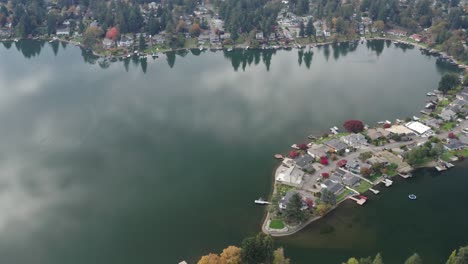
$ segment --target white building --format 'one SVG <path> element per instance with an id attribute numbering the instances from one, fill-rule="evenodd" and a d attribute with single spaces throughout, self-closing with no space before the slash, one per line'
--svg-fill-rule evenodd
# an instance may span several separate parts
<path id="1" fill-rule="evenodd" d="M 431 128 L 417 121 L 411 121 L 413 122 L 408 122 L 405 126 L 411 130 L 415 132 L 419 135 L 422 136 L 426 135 L 426 136 L 431 132 L 432 132 Z"/>
<path id="2" fill-rule="evenodd" d="M 305 173 L 301 170 L 294 166 L 292 166 L 288 168 L 284 167 L 280 168 L 280 170 L 276 177 L 276 181 L 287 185 L 297 186 L 301 184 Z"/>

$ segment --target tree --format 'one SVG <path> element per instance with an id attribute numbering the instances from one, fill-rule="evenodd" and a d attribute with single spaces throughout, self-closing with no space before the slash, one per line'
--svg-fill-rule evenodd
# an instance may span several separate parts
<path id="1" fill-rule="evenodd" d="M 298 143 L 298 148 L 301 150 L 307 150 L 308 148 L 307 144 L 303 143 L 299 144 Z"/>
<path id="2" fill-rule="evenodd" d="M 356 133 L 362 132 L 364 129 L 364 125 L 362 121 L 358 120 L 347 120 L 343 125 L 345 129 L 349 132 Z"/>
<path id="3" fill-rule="evenodd" d="M 326 165 L 325 166 L 329 164 L 327 157 L 323 156 L 325 157 L 321 157 L 320 162 L 322 165 Z"/>
<path id="4" fill-rule="evenodd" d="M 303 22 L 301 20 L 300 25 L 299 36 L 303 38 L 305 34 L 305 26 Z"/>
<path id="5" fill-rule="evenodd" d="M 327 189 L 328 188 L 323 188 L 321 193 L 321 200 L 326 203 L 331 205 L 335 205 L 336 203 L 336 195 L 332 192 Z"/>
<path id="6" fill-rule="evenodd" d="M 56 32 L 57 18 L 56 14 L 52 12 L 48 14 L 47 21 L 47 32 L 49 36 L 52 34 L 54 34 Z"/>
<path id="7" fill-rule="evenodd" d="M 324 215 L 330 210 L 331 206 L 329 204 L 323 203 L 321 203 L 317 205 L 317 211 L 320 216 L 323 216 Z"/>
<path id="8" fill-rule="evenodd" d="M 140 33 L 139 40 L 139 50 L 143 51 L 146 47 L 146 43 L 145 38 L 142 33 L 141 35 Z"/>
<path id="9" fill-rule="evenodd" d="M 306 25 L 305 31 L 306 35 L 310 38 L 309 39 L 313 36 L 314 36 L 316 42 L 316 30 L 313 24 L 313 23 L 312 19 L 309 19 Z"/>
<path id="10" fill-rule="evenodd" d="M 305 211 L 302 210 L 303 204 L 303 200 L 300 194 L 296 192 L 292 196 L 289 201 L 286 208 L 285 213 L 286 218 L 291 221 L 296 223 L 300 223 L 306 220 L 307 218 Z"/>
<path id="11" fill-rule="evenodd" d="M 374 22 L 374 26 L 379 34 L 381 32 L 383 31 L 385 25 L 383 21 L 382 20 L 378 20 Z"/>
<path id="12" fill-rule="evenodd" d="M 246 264 L 269 263 L 271 263 L 273 259 L 273 239 L 269 236 L 263 233 L 259 233 L 255 236 L 249 237 L 243 240 L 241 246 L 241 263 Z"/>
<path id="13" fill-rule="evenodd" d="M 190 33 L 192 37 L 198 37 L 200 35 L 201 31 L 200 25 L 196 23 L 195 23 L 191 26 L 190 31 Z"/>
<path id="14" fill-rule="evenodd" d="M 199 264 L 219 264 L 220 260 L 219 256 L 216 254 L 211 253 L 205 256 L 202 256 L 200 260 L 196 263 Z"/>
<path id="15" fill-rule="evenodd" d="M 414 254 L 407 259 L 404 263 L 405 264 L 421 264 L 423 263 L 421 257 L 416 253 Z"/>
<path id="16" fill-rule="evenodd" d="M 120 35 L 120 34 L 119 30 L 115 27 L 113 27 L 109 29 L 106 34 L 106 38 L 110 39 L 115 42 L 119 39 Z"/>
<path id="17" fill-rule="evenodd" d="M 359 262 L 356 258 L 353 257 L 349 259 L 348 260 L 346 263 L 343 264 L 359 264 Z"/>
<path id="18" fill-rule="evenodd" d="M 372 263 L 373 264 L 383 264 L 383 259 L 380 253 L 378 253 L 375 257 Z"/>
<path id="19" fill-rule="evenodd" d="M 456 264 L 468 264 L 468 246 L 464 246 L 466 247 L 461 247 L 458 252 L 457 256 L 457 260 Z"/>
<path id="20" fill-rule="evenodd" d="M 368 178 L 370 176 L 371 172 L 371 170 L 367 167 L 361 167 L 360 172 L 360 173 L 363 177 Z"/>
<path id="21" fill-rule="evenodd" d="M 448 259 L 447 258 L 446 264 L 457 264 L 457 250 L 453 250 L 451 254 Z"/>
<path id="22" fill-rule="evenodd" d="M 98 38 L 102 35 L 102 31 L 100 28 L 96 27 L 92 26 L 94 27 L 88 27 L 84 33 L 83 36 L 83 45 L 87 48 L 93 48 L 96 44 L 98 42 Z"/>
<path id="23" fill-rule="evenodd" d="M 450 73 L 448 74 L 443 75 L 439 83 L 438 90 L 440 90 L 443 94 L 447 94 L 448 91 L 452 89 L 453 89 L 459 85 L 460 85 L 460 81 L 457 75 L 458 74 Z"/>
<path id="24" fill-rule="evenodd" d="M 453 132 L 449 132 L 448 134 L 448 138 L 451 139 L 456 139 L 457 137 Z"/>
<path id="25" fill-rule="evenodd" d="M 238 247 L 234 246 L 230 246 L 226 248 L 225 248 L 220 255 L 220 264 L 241 264 L 241 249 Z"/>
<path id="26" fill-rule="evenodd" d="M 295 158 L 299 156 L 299 153 L 295 150 L 291 150 L 289 153 L 289 157 L 294 159 Z"/>
<path id="27" fill-rule="evenodd" d="M 284 252 L 283 248 L 277 248 L 273 253 L 274 258 L 273 259 L 273 264 L 290 264 L 290 259 L 289 259 L 284 256 Z"/>

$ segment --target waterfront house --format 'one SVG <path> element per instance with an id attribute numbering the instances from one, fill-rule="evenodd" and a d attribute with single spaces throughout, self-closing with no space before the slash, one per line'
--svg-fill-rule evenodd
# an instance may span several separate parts
<path id="1" fill-rule="evenodd" d="M 342 191 L 344 187 L 342 184 L 338 183 L 332 181 L 327 179 L 327 180 L 322 183 L 321 182 L 321 187 L 324 188 L 325 188 L 332 193 L 336 195 Z"/>
<path id="2" fill-rule="evenodd" d="M 444 121 L 451 121 L 455 119 L 456 119 L 457 113 L 451 109 L 445 108 L 444 108 L 439 115 Z"/>
<path id="3" fill-rule="evenodd" d="M 465 146 L 465 144 L 458 139 L 448 139 L 446 144 L 444 144 L 444 147 L 448 150 L 460 150 L 464 148 Z"/>
<path id="4" fill-rule="evenodd" d="M 336 152 L 341 152 L 345 150 L 348 146 L 348 145 L 343 142 L 342 142 L 338 139 L 332 139 L 326 142 L 325 141 L 325 145 L 329 147 L 335 151 Z M 331 152 L 333 152 L 332 150 Z"/>
<path id="5" fill-rule="evenodd" d="M 384 129 L 391 134 L 402 135 L 409 135 L 414 134 L 414 132 L 406 127 L 401 125 L 394 125 L 389 128 Z"/>
<path id="6" fill-rule="evenodd" d="M 277 182 L 296 187 L 300 185 L 302 183 L 303 177 L 305 173 L 300 169 L 295 166 L 292 166 L 288 168 L 285 167 L 282 169 L 280 171 L 277 175 L 276 180 Z"/>
<path id="7" fill-rule="evenodd" d="M 302 167 L 303 167 L 308 164 L 313 162 L 314 160 L 315 159 L 311 156 L 307 154 L 304 154 L 294 159 L 294 163 L 295 162 L 297 166 Z"/>
<path id="8" fill-rule="evenodd" d="M 124 37 L 123 35 L 118 43 L 118 46 L 121 47 L 129 47 L 133 45 L 133 38 L 129 36 L 124 35 Z"/>
<path id="9" fill-rule="evenodd" d="M 390 134 L 390 132 L 382 128 L 373 128 L 367 130 L 367 136 L 372 140 L 383 139 L 387 138 Z"/>
<path id="10" fill-rule="evenodd" d="M 56 31 L 56 35 L 59 36 L 69 36 L 70 32 L 70 28 L 66 27 L 64 28 L 58 28 Z"/>
<path id="11" fill-rule="evenodd" d="M 392 35 L 398 37 L 405 37 L 407 36 L 407 32 L 402 30 L 394 29 L 390 30 L 389 31 L 388 29 L 387 34 Z"/>
<path id="12" fill-rule="evenodd" d="M 257 32 L 255 36 L 256 40 L 260 41 L 260 42 L 264 40 L 263 32 Z"/>
<path id="13" fill-rule="evenodd" d="M 279 202 L 279 205 L 278 205 L 281 210 L 285 210 L 290 202 L 290 201 L 293 196 L 294 195 L 298 193 L 297 191 L 291 190 L 284 195 Z M 305 210 L 309 208 L 307 204 L 305 202 L 301 194 L 302 202 L 303 202 L 302 205 L 301 210 Z"/>
<path id="14" fill-rule="evenodd" d="M 318 159 L 321 157 L 327 156 L 327 152 L 329 151 L 329 147 L 326 146 L 322 144 L 313 144 L 307 151 L 307 153 L 311 156 L 316 159 Z"/>
<path id="15" fill-rule="evenodd" d="M 361 179 L 358 177 L 349 172 L 347 172 L 343 177 L 343 184 L 349 186 L 349 187 L 353 187 L 357 185 L 360 181 Z"/>
<path id="16" fill-rule="evenodd" d="M 424 39 L 422 35 L 418 34 L 412 34 L 409 38 L 413 40 L 414 40 L 414 41 L 419 43 L 420 42 L 424 40 L 422 39 Z"/>
<path id="17" fill-rule="evenodd" d="M 106 49 L 108 49 L 112 47 L 114 42 L 110 39 L 106 38 L 104 38 L 102 42 L 103 47 Z"/>
<path id="18" fill-rule="evenodd" d="M 365 137 L 361 134 L 357 133 L 358 134 L 351 134 L 347 136 L 341 137 L 340 140 L 346 144 L 354 148 L 360 148 L 367 145 L 367 141 Z"/>
<path id="19" fill-rule="evenodd" d="M 405 124 L 406 127 L 415 132 L 419 135 L 425 135 L 431 132 L 431 128 L 417 121 L 412 121 Z"/>
<path id="20" fill-rule="evenodd" d="M 426 120 L 425 120 L 422 122 L 426 125 L 435 129 L 438 129 L 443 123 L 443 121 L 439 119 L 431 118 Z"/>

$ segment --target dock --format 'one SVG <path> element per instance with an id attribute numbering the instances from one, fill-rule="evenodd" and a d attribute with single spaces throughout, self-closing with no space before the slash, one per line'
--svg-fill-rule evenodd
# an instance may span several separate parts
<path id="1" fill-rule="evenodd" d="M 352 196 L 350 196 L 349 199 L 353 200 L 358 204 L 362 206 L 367 200 L 368 199 L 359 198 L 359 199 Z"/>
<path id="2" fill-rule="evenodd" d="M 382 182 L 384 183 L 386 187 L 390 187 L 393 183 L 393 181 L 389 179 L 384 179 Z"/>
<path id="3" fill-rule="evenodd" d="M 399 177 L 400 176 L 405 179 L 407 179 L 413 176 L 411 175 L 413 174 L 407 173 L 399 173 Z"/>
<path id="4" fill-rule="evenodd" d="M 380 193 L 380 191 L 378 190 L 376 190 L 372 188 L 368 189 L 375 194 L 376 194 L 376 195 Z"/>
<path id="5" fill-rule="evenodd" d="M 284 159 L 284 156 L 280 154 L 276 154 L 275 153 L 274 158 L 279 159 Z"/>
<path id="6" fill-rule="evenodd" d="M 439 166 L 435 166 L 435 167 L 437 170 L 437 171 L 441 172 L 439 171 L 444 171 L 448 169 L 444 166 L 437 165 Z"/>

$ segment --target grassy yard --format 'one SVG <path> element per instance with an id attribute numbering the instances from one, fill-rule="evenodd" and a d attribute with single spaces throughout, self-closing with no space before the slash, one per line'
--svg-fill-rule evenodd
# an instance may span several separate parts
<path id="1" fill-rule="evenodd" d="M 462 149 L 464 150 L 454 151 L 448 151 L 442 154 L 441 159 L 445 161 L 450 161 L 450 157 L 451 158 L 457 155 L 459 156 L 468 157 L 468 149 Z"/>
<path id="2" fill-rule="evenodd" d="M 363 193 L 367 191 L 368 189 L 372 187 L 373 186 L 369 183 L 363 180 L 361 180 L 361 182 L 358 186 L 357 185 L 354 189 L 358 191 L 358 192 L 362 194 Z"/>
<path id="3" fill-rule="evenodd" d="M 279 195 L 284 196 L 289 190 L 294 189 L 293 187 L 281 184 L 277 184 L 276 186 L 277 192 Z"/>
<path id="4" fill-rule="evenodd" d="M 346 198 L 350 193 L 353 194 L 353 192 L 347 189 L 345 189 L 337 196 L 336 201 L 337 203 L 340 202 Z"/>
<path id="5" fill-rule="evenodd" d="M 283 229 L 285 226 L 284 222 L 282 221 L 284 220 L 278 219 L 272 219 L 269 226 L 272 229 Z"/>
<path id="6" fill-rule="evenodd" d="M 442 131 L 443 130 L 447 130 L 446 131 L 453 129 L 456 125 L 456 122 L 447 122 L 445 123 L 441 126 Z"/>
<path id="7" fill-rule="evenodd" d="M 370 182 L 371 181 L 374 182 L 383 175 L 381 174 L 383 173 L 378 172 L 373 174 L 369 177 Z"/>
<path id="8" fill-rule="evenodd" d="M 438 106 L 444 107 L 448 105 L 449 105 L 450 101 L 447 99 L 445 99 L 441 101 L 438 103 Z"/>
<path id="9" fill-rule="evenodd" d="M 186 39 L 184 43 L 184 48 L 196 48 L 198 44 L 198 39 L 196 38 L 188 38 L 190 39 Z"/>

